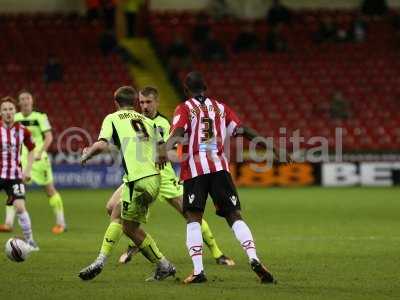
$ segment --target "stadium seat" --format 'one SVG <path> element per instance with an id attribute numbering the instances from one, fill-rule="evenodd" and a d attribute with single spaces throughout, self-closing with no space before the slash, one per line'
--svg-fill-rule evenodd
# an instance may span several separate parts
<path id="1" fill-rule="evenodd" d="M 103 57 L 98 46 L 98 38 L 103 29 L 100 24 L 90 24 L 85 19 L 61 14 L 52 14 L 39 13 L 35 14 L 24 14 L 8 15 L 2 18 L 0 24 L 3 40 L 11 41 L 7 43 L 0 43 L 0 69 L 7 67 L 7 76 L 0 76 L 0 90 L 5 94 L 15 96 L 20 89 L 29 89 L 36 98 L 37 109 L 42 110 L 48 113 L 56 138 L 64 130 L 69 127 L 82 127 L 92 135 L 92 139 L 96 138 L 102 118 L 113 109 L 112 102 L 112 90 L 125 83 L 132 83 L 126 67 L 118 56 Z M 43 73 L 49 54 L 56 56 L 63 66 L 64 72 L 63 81 L 59 83 L 44 84 Z M 57 147 L 55 142 L 52 147 Z M 65 143 L 60 146 L 65 147 Z"/>
<path id="2" fill-rule="evenodd" d="M 252 124 L 264 134 L 279 136 L 279 127 L 285 125 L 290 132 L 300 127 L 307 138 L 316 135 L 326 136 L 332 145 L 335 127 L 345 127 L 344 148 L 349 151 L 366 150 L 395 150 L 400 148 L 399 126 L 400 120 L 398 116 L 400 91 L 400 64 L 398 58 L 398 49 L 393 42 L 394 30 L 386 20 L 369 20 L 367 41 L 363 43 L 336 43 L 319 45 L 312 42 L 311 34 L 316 31 L 319 20 L 327 16 L 334 18 L 340 28 L 348 28 L 357 13 L 352 11 L 319 9 L 298 11 L 295 16 L 296 22 L 284 30 L 290 48 L 288 53 L 278 54 L 268 54 L 261 50 L 252 53 L 230 54 L 228 63 L 207 63 L 194 57 L 194 67 L 204 73 L 209 82 L 209 94 L 217 96 L 237 110 L 247 123 Z M 176 32 L 180 32 L 185 39 L 188 45 L 192 45 L 191 32 L 196 22 L 196 13 L 169 12 L 153 12 L 150 23 L 156 43 L 164 54 Z M 208 19 L 209 24 L 219 40 L 229 48 L 242 27 L 249 22 L 223 18 L 216 21 Z M 350 109 L 349 118 L 344 120 L 335 120 L 330 118 L 329 110 L 332 93 L 337 90 L 341 91 L 348 100 Z M 268 28 L 264 21 L 254 23 L 259 39 L 263 42 Z M 183 78 L 188 69 L 179 71 L 179 77 Z M 323 111 L 315 111 L 320 106 Z"/>

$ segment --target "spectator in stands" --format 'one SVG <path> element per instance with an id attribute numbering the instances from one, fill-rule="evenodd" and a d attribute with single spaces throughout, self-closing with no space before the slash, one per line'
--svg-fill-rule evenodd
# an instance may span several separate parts
<path id="1" fill-rule="evenodd" d="M 101 4 L 102 8 L 104 21 L 106 29 L 108 29 L 113 30 L 115 26 L 115 15 L 117 0 L 101 0 Z"/>
<path id="2" fill-rule="evenodd" d="M 10 58 L 6 61 L 8 62 L 3 66 L 5 68 L 6 72 L 7 73 L 11 74 L 12 73 L 16 74 L 21 73 L 24 71 L 23 68 L 20 63 L 19 63 L 17 58 Z"/>
<path id="3" fill-rule="evenodd" d="M 395 13 L 393 16 L 392 22 L 393 26 L 397 33 L 400 33 L 400 15 L 399 13 Z"/>
<path id="4" fill-rule="evenodd" d="M 179 75 L 179 71 L 185 68 L 189 68 L 191 65 L 191 51 L 186 45 L 182 37 L 178 35 L 172 43 L 168 48 L 166 53 L 167 59 L 167 66 L 171 81 L 178 87 L 180 82 Z"/>
<path id="5" fill-rule="evenodd" d="M 192 38 L 194 43 L 197 44 L 202 44 L 208 37 L 210 33 L 211 29 L 208 23 L 207 16 L 203 14 L 199 14 L 197 17 L 195 26 L 193 27 L 192 34 Z"/>
<path id="6" fill-rule="evenodd" d="M 200 54 L 202 59 L 206 60 L 207 61 L 226 61 L 227 59 L 227 54 L 225 49 L 221 43 L 215 38 L 212 32 L 210 32 L 207 37 L 202 46 Z"/>
<path id="7" fill-rule="evenodd" d="M 332 96 L 332 97 L 330 105 L 330 117 L 333 119 L 341 119 L 343 120 L 348 118 L 349 116 L 349 107 L 348 103 L 341 92 L 339 91 L 335 91 Z"/>
<path id="8" fill-rule="evenodd" d="M 105 30 L 101 35 L 99 41 L 99 46 L 103 55 L 106 56 L 110 55 L 111 53 L 115 51 L 115 50 L 118 45 L 117 40 L 113 31 L 111 30 Z"/>
<path id="9" fill-rule="evenodd" d="M 384 15 L 388 12 L 388 8 L 387 1 L 385 0 L 364 0 L 361 7 L 362 12 L 367 15 L 372 16 L 380 16 Z"/>
<path id="10" fill-rule="evenodd" d="M 87 18 L 89 21 L 93 21 L 97 19 L 99 17 L 100 1 L 101 0 L 86 0 L 86 14 Z"/>
<path id="11" fill-rule="evenodd" d="M 233 49 L 235 53 L 237 53 L 254 50 L 258 48 L 260 43 L 258 38 L 252 25 L 248 25 L 241 31 L 234 42 Z"/>
<path id="12" fill-rule="evenodd" d="M 228 6 L 226 0 L 209 0 L 207 7 L 208 14 L 211 16 L 215 19 L 220 19 L 228 15 L 229 15 L 229 11 Z"/>
<path id="13" fill-rule="evenodd" d="M 339 36 L 339 34 L 338 36 L 339 30 L 337 25 L 331 17 L 326 17 L 321 21 L 320 21 L 318 30 L 315 35 L 315 40 L 317 43 L 328 42 L 337 41 Z"/>
<path id="14" fill-rule="evenodd" d="M 396 41 L 399 48 L 400 42 L 400 15 L 399 13 L 395 13 L 393 16 L 392 21 L 393 26 L 395 30 Z"/>
<path id="15" fill-rule="evenodd" d="M 186 45 L 182 37 L 178 35 L 169 47 L 167 51 L 167 58 L 168 68 L 171 74 L 172 73 L 177 73 L 180 69 L 184 68 L 188 68 L 191 64 L 191 51 Z"/>
<path id="16" fill-rule="evenodd" d="M 50 55 L 47 63 L 44 70 L 44 79 L 46 83 L 48 83 L 62 81 L 63 77 L 63 68 L 56 57 L 54 55 Z"/>
<path id="17" fill-rule="evenodd" d="M 363 16 L 359 16 L 352 22 L 351 26 L 350 35 L 351 40 L 355 42 L 361 42 L 365 41 L 367 34 L 367 25 L 365 21 Z"/>
<path id="18" fill-rule="evenodd" d="M 137 31 L 138 15 L 141 8 L 145 1 L 141 0 L 122 0 L 122 5 L 124 12 L 125 16 L 126 28 L 127 37 L 131 38 L 137 35 Z"/>
<path id="19" fill-rule="evenodd" d="M 191 54 L 190 50 L 186 45 L 182 37 L 178 35 L 168 48 L 167 52 L 167 56 L 169 61 L 173 61 L 179 64 L 179 65 L 183 65 L 187 66 L 190 60 L 190 56 Z"/>
<path id="20" fill-rule="evenodd" d="M 287 51 L 287 42 L 283 35 L 282 34 L 282 28 L 281 24 L 276 26 L 272 27 L 268 33 L 267 32 L 266 43 L 266 50 L 269 52 L 274 53 L 279 52 L 283 52 Z"/>
<path id="21" fill-rule="evenodd" d="M 273 0 L 272 4 L 267 14 L 267 23 L 272 26 L 275 26 L 281 24 L 289 24 L 291 21 L 291 13 L 287 7 L 282 4 L 279 0 Z"/>

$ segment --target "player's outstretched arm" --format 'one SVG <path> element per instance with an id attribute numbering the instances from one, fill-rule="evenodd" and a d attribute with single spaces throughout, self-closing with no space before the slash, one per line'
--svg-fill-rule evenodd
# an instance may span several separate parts
<path id="1" fill-rule="evenodd" d="M 250 141 L 251 141 L 255 139 L 259 140 L 262 139 L 266 140 L 266 138 L 259 134 L 255 129 L 242 125 L 238 127 L 236 131 L 236 135 L 240 135 L 245 137 L 246 138 Z M 280 161 L 279 152 L 275 147 L 276 146 L 272 145 L 272 149 L 268 149 L 268 148 L 267 144 L 259 144 L 265 147 L 265 150 L 271 150 L 273 151 L 274 159 L 275 163 Z M 292 162 L 292 158 L 288 154 L 286 158 L 285 157 L 285 162 L 290 163 Z"/>
<path id="2" fill-rule="evenodd" d="M 82 154 L 80 161 L 81 164 L 85 166 L 86 162 L 94 156 L 98 155 L 98 154 L 108 150 L 109 149 L 108 144 L 107 142 L 103 140 L 99 140 L 90 146 L 86 148 L 83 149 Z"/>

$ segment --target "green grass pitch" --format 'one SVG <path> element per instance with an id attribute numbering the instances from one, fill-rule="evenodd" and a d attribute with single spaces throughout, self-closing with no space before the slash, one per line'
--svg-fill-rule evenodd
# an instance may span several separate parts
<path id="1" fill-rule="evenodd" d="M 196 286 L 185 286 L 176 279 L 168 279 L 163 282 L 143 282 L 155 269 L 138 254 L 130 264 L 122 266 L 117 263 L 118 256 L 126 246 L 126 240 L 122 239 L 102 273 L 94 281 L 84 282 L 77 277 L 79 270 L 91 262 L 96 257 L 108 220 L 104 206 L 112 190 L 70 190 L 62 192 L 64 199 L 69 231 L 61 236 L 53 236 L 50 231 L 54 219 L 45 196 L 38 191 L 28 192 L 28 206 L 31 214 L 35 236 L 41 248 L 40 252 L 32 254 L 26 262 L 16 263 L 10 261 L 0 252 L 0 299 L 220 299 L 391 299 L 400 298 L 400 188 L 349 188 L 339 189 L 301 188 L 297 189 L 239 189 L 244 216 L 251 228 L 255 238 L 259 256 L 271 269 L 279 281 L 277 285 L 261 285 L 249 268 L 246 257 L 224 220 L 215 216 L 211 204 L 207 207 L 206 216 L 223 252 L 235 259 L 237 266 L 230 268 L 216 265 L 208 250 L 205 251 L 204 261 L 209 283 Z M 192 268 L 185 246 L 186 227 L 183 219 L 167 203 L 156 203 L 153 207 L 150 222 L 145 227 L 158 242 L 160 249 L 177 266 L 177 277 L 182 280 L 189 274 Z M 1 246 L 12 235 L 20 235 L 19 227 L 13 234 L 0 234 Z"/>

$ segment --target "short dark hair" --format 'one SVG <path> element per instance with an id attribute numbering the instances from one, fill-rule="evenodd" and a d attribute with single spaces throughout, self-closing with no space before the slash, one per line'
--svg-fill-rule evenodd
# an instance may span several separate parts
<path id="1" fill-rule="evenodd" d="M 19 98 L 21 95 L 26 93 L 27 94 L 31 95 L 32 99 L 33 97 L 33 95 L 30 91 L 26 89 L 23 89 L 19 91 L 17 95 L 17 99 L 19 100 Z"/>
<path id="2" fill-rule="evenodd" d="M 150 95 L 152 95 L 156 98 L 154 99 L 158 99 L 159 93 L 157 89 L 157 88 L 151 86 L 148 86 L 144 87 L 144 88 L 140 90 L 140 94 L 141 94 L 146 97 Z"/>
<path id="3" fill-rule="evenodd" d="M 184 82 L 184 85 L 187 90 L 193 94 L 199 94 L 207 90 L 207 87 L 204 79 L 201 73 L 197 71 L 192 71 L 186 75 Z"/>
<path id="4" fill-rule="evenodd" d="M 7 96 L 1 99 L 0 100 L 0 106 L 4 103 L 12 103 L 16 108 L 16 103 L 15 99 L 9 96 Z"/>
<path id="5" fill-rule="evenodd" d="M 138 97 L 138 93 L 137 93 L 136 89 L 131 86 L 122 86 L 115 91 L 114 96 L 115 101 L 121 106 L 133 106 Z"/>

